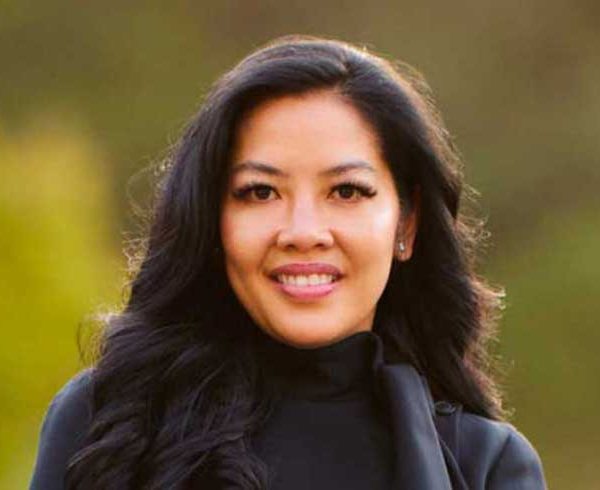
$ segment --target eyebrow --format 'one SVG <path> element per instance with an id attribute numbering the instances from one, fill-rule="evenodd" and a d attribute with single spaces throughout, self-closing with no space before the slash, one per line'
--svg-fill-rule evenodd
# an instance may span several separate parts
<path id="1" fill-rule="evenodd" d="M 245 171 L 252 171 L 274 176 L 289 177 L 289 174 L 274 166 L 261 162 L 249 160 L 235 164 L 232 169 L 232 175 Z M 373 173 L 376 173 L 375 168 L 367 162 L 360 160 L 353 160 L 340 163 L 320 172 L 319 175 L 324 176 L 331 176 L 340 175 L 349 171 L 356 170 L 366 170 Z"/>

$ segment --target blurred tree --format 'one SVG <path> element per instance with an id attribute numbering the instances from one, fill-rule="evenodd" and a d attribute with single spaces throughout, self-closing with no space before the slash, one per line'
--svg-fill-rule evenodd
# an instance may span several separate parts
<path id="1" fill-rule="evenodd" d="M 0 488 L 26 488 L 42 415 L 53 394 L 82 365 L 78 362 L 77 343 L 78 324 L 97 306 L 118 299 L 118 257 L 109 239 L 114 212 L 107 197 L 110 184 L 101 152 L 78 125 L 66 125 L 66 118 L 40 117 L 18 132 L 0 132 L 0 164 L 2 171 L 0 182 L 0 267 L 2 280 L 0 284 L 2 339 L 0 352 Z"/>
<path id="2" fill-rule="evenodd" d="M 252 0 L 148 2 L 144 3 L 0 0 L 0 252 L 4 346 L 0 350 L 0 488 L 19 488 L 30 472 L 39 419 L 53 392 L 77 369 L 75 334 L 77 324 L 100 304 L 118 299 L 120 230 L 132 229 L 125 188 L 132 175 L 160 156 L 196 108 L 212 80 L 251 49 L 281 34 L 304 33 L 337 37 L 362 44 L 415 65 L 429 80 L 449 127 L 465 157 L 467 181 L 481 192 L 481 207 L 493 234 L 485 266 L 496 282 L 506 285 L 509 305 L 502 326 L 501 353 L 515 364 L 508 380 L 508 395 L 520 429 L 535 442 L 544 460 L 551 488 L 596 488 L 595 455 L 600 449 L 600 440 L 588 434 L 600 402 L 600 388 L 592 377 L 599 365 L 595 353 L 599 266 L 598 197 L 600 139 L 596 136 L 600 110 L 599 76 L 600 3 L 594 0 L 493 1 L 343 2 Z M 150 188 L 136 178 L 136 200 L 143 201 Z M 573 457 L 580 461 L 576 471 L 567 470 Z"/>

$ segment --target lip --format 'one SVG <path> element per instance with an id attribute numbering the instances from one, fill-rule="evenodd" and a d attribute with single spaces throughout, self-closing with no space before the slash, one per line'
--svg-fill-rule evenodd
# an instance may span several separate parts
<path id="1" fill-rule="evenodd" d="M 291 275 L 299 275 L 322 274 L 334 275 L 335 281 L 342 277 L 341 271 L 336 267 L 330 264 L 317 262 L 307 263 L 291 263 L 274 268 L 269 275 L 272 279 L 276 279 L 278 275 L 282 274 Z"/>
<path id="2" fill-rule="evenodd" d="M 280 283 L 275 280 L 273 280 L 276 287 L 287 296 L 296 300 L 305 301 L 311 301 L 328 295 L 334 291 L 339 285 L 339 281 L 335 281 L 327 284 L 322 284 L 310 286 L 298 286 Z"/>
<path id="3" fill-rule="evenodd" d="M 291 263 L 274 268 L 269 275 L 270 279 L 274 282 L 277 288 L 287 296 L 296 300 L 305 301 L 311 301 L 328 295 L 339 287 L 339 281 L 343 276 L 340 270 L 331 264 L 315 262 L 309 263 Z M 326 284 L 299 286 L 281 283 L 276 279 L 279 274 L 295 275 L 328 274 L 334 277 L 333 282 Z"/>

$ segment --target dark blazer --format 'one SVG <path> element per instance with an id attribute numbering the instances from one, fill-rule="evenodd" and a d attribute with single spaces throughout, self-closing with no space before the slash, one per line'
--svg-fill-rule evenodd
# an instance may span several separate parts
<path id="1" fill-rule="evenodd" d="M 541 462 L 535 450 L 523 435 L 508 423 L 494 421 L 462 410 L 460 406 L 442 401 L 434 402 L 425 380 L 410 364 L 385 364 L 378 370 L 379 386 L 390 410 L 395 450 L 394 489 L 412 490 L 542 490 L 546 488 Z M 38 454 L 30 490 L 62 490 L 65 471 L 68 460 L 77 450 L 90 419 L 88 401 L 91 371 L 83 371 L 63 387 L 51 403 L 42 426 Z"/>

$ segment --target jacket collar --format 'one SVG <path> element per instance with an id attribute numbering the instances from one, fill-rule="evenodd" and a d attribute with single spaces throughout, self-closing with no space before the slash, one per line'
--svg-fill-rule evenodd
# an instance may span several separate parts
<path id="1" fill-rule="evenodd" d="M 446 465 L 444 451 L 436 430 L 434 422 L 435 411 L 433 398 L 425 378 L 409 363 L 385 364 L 383 356 L 383 343 L 379 338 L 375 354 L 374 366 L 378 395 L 387 409 L 392 430 L 394 450 L 393 488 L 408 490 L 452 490 L 451 478 Z"/>
<path id="2" fill-rule="evenodd" d="M 383 396 L 389 411 L 395 449 L 393 487 L 405 490 L 452 490 L 452 484 L 446 465 L 443 452 L 433 420 L 433 401 L 425 381 L 410 364 L 401 363 L 381 366 L 378 373 Z"/>

